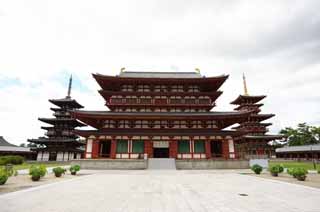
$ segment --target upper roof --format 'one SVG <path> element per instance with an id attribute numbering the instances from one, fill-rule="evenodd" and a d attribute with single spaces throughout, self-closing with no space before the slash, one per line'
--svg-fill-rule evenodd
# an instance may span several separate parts
<path id="1" fill-rule="evenodd" d="M 139 78 L 199 78 L 203 77 L 200 73 L 196 72 L 142 72 L 128 71 L 124 71 L 126 72 L 120 72 L 119 77 Z"/>
<path id="2" fill-rule="evenodd" d="M 15 147 L 17 146 L 10 143 L 3 138 L 3 136 L 0 136 L 0 146 L 10 146 Z"/>
<path id="3" fill-rule="evenodd" d="M 254 96 L 250 95 L 239 95 L 235 100 L 231 102 L 231 104 L 238 105 L 249 103 L 253 104 L 258 102 L 265 98 L 267 96 L 263 95 Z"/>
<path id="4" fill-rule="evenodd" d="M 69 108 L 76 109 L 83 108 L 83 106 L 78 103 L 75 99 L 73 99 L 66 97 L 67 98 L 57 99 L 49 99 L 49 103 L 50 102 L 55 105 L 59 107 L 61 107 L 68 106 Z"/>

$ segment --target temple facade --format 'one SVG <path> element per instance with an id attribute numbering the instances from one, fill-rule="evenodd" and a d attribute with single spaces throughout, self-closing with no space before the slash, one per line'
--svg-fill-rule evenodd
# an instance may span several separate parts
<path id="1" fill-rule="evenodd" d="M 59 99 L 51 99 L 48 101 L 56 106 L 50 109 L 54 112 L 53 114 L 54 118 L 40 118 L 38 120 L 51 126 L 41 126 L 42 129 L 46 130 L 45 136 L 34 139 L 28 139 L 28 142 L 32 143 L 37 145 L 37 147 L 31 149 L 37 152 L 37 161 L 66 161 L 74 159 L 80 159 L 84 151 L 83 146 L 84 148 L 85 143 L 80 141 L 78 135 L 74 134 L 74 130 L 76 127 L 85 126 L 85 125 L 75 119 L 71 117 L 70 111 L 78 109 L 83 108 L 76 100 L 71 98 L 70 93 L 71 93 L 72 77 L 70 77 L 69 84 L 68 94 L 65 98 Z"/>
<path id="2" fill-rule="evenodd" d="M 227 79 L 227 75 L 212 77 L 206 77 L 197 72 L 134 72 L 122 71 L 118 76 L 110 76 L 98 74 L 92 74 L 101 88 L 99 92 L 104 99 L 109 110 L 101 111 L 91 111 L 79 110 L 71 111 L 73 117 L 95 129 L 89 130 L 75 130 L 76 134 L 86 138 L 87 142 L 85 152 L 85 158 L 90 159 L 100 158 L 123 159 L 162 158 L 189 159 L 214 159 L 219 160 L 243 158 L 242 152 L 238 152 L 238 143 L 242 141 L 243 136 L 251 134 L 244 130 L 230 130 L 226 129 L 235 124 L 247 123 L 253 113 L 251 109 L 222 112 L 212 111 L 218 98 L 223 93 L 219 89 Z"/>

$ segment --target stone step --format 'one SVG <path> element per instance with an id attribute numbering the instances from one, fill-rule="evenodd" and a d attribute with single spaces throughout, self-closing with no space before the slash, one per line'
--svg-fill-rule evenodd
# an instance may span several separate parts
<path id="1" fill-rule="evenodd" d="M 148 161 L 148 169 L 153 169 L 153 170 L 157 169 L 170 170 L 176 170 L 175 158 L 149 158 Z"/>

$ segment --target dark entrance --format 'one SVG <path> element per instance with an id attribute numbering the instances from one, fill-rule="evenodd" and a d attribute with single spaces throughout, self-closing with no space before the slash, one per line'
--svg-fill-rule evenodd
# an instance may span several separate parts
<path id="1" fill-rule="evenodd" d="M 212 157 L 222 157 L 222 142 L 220 141 L 218 141 L 214 140 L 216 141 L 211 141 L 211 153 Z"/>
<path id="2" fill-rule="evenodd" d="M 109 140 L 105 140 L 107 141 L 101 141 L 100 144 L 100 157 L 110 158 L 108 157 L 110 157 L 111 147 L 111 141 Z"/>
<path id="3" fill-rule="evenodd" d="M 153 148 L 153 157 L 156 158 L 169 158 L 169 148 Z"/>
<path id="4" fill-rule="evenodd" d="M 57 157 L 57 153 L 55 152 L 50 152 L 49 155 L 49 161 L 56 161 Z"/>

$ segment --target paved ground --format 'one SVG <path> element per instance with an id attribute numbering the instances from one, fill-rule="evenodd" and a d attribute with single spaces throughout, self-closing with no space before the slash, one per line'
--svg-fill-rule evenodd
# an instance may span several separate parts
<path id="1" fill-rule="evenodd" d="M 181 211 L 186 212 L 190 211 L 243 212 L 320 212 L 320 189 L 311 188 L 292 184 L 244 175 L 237 174 L 229 171 L 160 171 L 106 171 L 91 175 L 16 192 L 0 195 L 0 212 L 24 212 L 28 211 L 37 212 L 75 212 L 88 211 L 92 212 L 99 211 Z M 249 196 L 242 196 L 238 194 L 245 194 Z"/>

